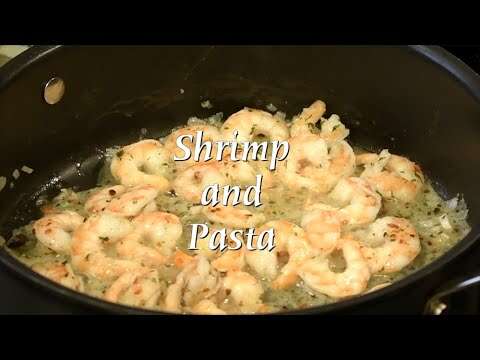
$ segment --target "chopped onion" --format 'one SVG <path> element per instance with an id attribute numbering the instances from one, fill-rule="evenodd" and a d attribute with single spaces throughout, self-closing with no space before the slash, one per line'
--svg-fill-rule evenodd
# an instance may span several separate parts
<path id="1" fill-rule="evenodd" d="M 452 227 L 449 221 L 448 216 L 447 214 L 444 214 L 439 217 L 439 219 L 440 223 L 444 229 L 449 231 L 452 230 Z"/>
<path id="2" fill-rule="evenodd" d="M 267 110 L 271 111 L 269 112 L 274 112 L 278 109 L 271 103 L 266 106 Z"/>
<path id="3" fill-rule="evenodd" d="M 30 174 L 34 172 L 35 171 L 31 168 L 25 165 L 23 167 L 22 165 L 21 171 L 26 172 L 24 173 Z"/>
<path id="4" fill-rule="evenodd" d="M 439 236 L 445 240 L 449 240 L 450 238 L 450 236 L 449 235 L 442 232 Z"/>
<path id="5" fill-rule="evenodd" d="M 180 94 L 184 94 L 184 92 L 185 92 L 183 88 L 180 89 Z"/>
<path id="6" fill-rule="evenodd" d="M 217 122 L 222 121 L 224 115 L 223 112 L 219 112 L 209 117 L 208 119 L 212 121 L 213 122 Z"/>
<path id="7" fill-rule="evenodd" d="M 12 175 L 14 179 L 18 179 L 20 177 L 20 173 L 18 169 L 15 169 L 12 174 Z"/>
<path id="8" fill-rule="evenodd" d="M 279 111 L 277 111 L 274 116 L 280 120 L 283 120 L 281 121 L 285 120 L 286 116 L 286 113 Z"/>
<path id="9" fill-rule="evenodd" d="M 455 209 L 457 207 L 458 203 L 458 194 L 457 196 L 447 201 L 446 202 L 447 207 L 451 209 Z"/>
<path id="10" fill-rule="evenodd" d="M 433 219 L 427 219 L 419 222 L 419 225 L 423 226 L 421 227 L 429 228 L 433 227 L 438 223 Z"/>
<path id="11" fill-rule="evenodd" d="M 210 101 L 211 100 L 208 100 L 201 102 L 201 106 L 202 108 L 206 108 L 209 109 L 213 107 L 213 106 Z"/>

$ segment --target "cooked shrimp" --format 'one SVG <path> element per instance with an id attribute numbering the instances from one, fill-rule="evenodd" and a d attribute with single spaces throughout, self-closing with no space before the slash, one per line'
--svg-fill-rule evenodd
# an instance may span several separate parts
<path id="1" fill-rule="evenodd" d="M 221 203 L 214 206 L 211 205 L 194 207 L 189 210 L 193 213 L 202 214 L 216 226 L 218 225 L 232 229 L 241 229 L 253 227 L 265 221 L 265 217 L 264 214 L 257 212 L 253 212 L 244 208 L 246 207 L 240 204 L 234 205 L 234 196 L 229 196 L 226 206 Z M 245 190 L 241 190 L 240 195 L 240 199 L 245 198 Z M 249 200 L 251 200 L 251 196 L 249 196 Z"/>
<path id="2" fill-rule="evenodd" d="M 177 241 L 181 236 L 183 231 L 181 222 L 178 217 L 172 214 L 163 212 L 153 212 L 142 214 L 133 219 L 132 223 L 135 228 L 134 232 L 128 236 L 118 241 L 116 248 L 119 255 L 125 258 L 135 260 L 149 266 L 156 266 L 164 264 L 169 257 L 172 256 L 175 250 Z M 145 244 L 150 243 L 152 247 Z"/>
<path id="3" fill-rule="evenodd" d="M 263 277 L 273 280 L 271 284 L 272 288 L 281 289 L 286 288 L 296 283 L 298 279 L 298 269 L 303 262 L 314 255 L 314 251 L 309 245 L 306 239 L 306 235 L 302 228 L 286 220 L 271 221 L 262 226 L 258 231 L 260 233 L 265 230 L 273 228 L 275 233 L 275 241 L 276 247 L 271 251 L 258 249 L 254 251 L 246 251 L 245 257 L 248 265 L 258 274 Z M 288 261 L 284 265 L 280 263 L 280 257 L 283 257 L 288 254 Z"/>
<path id="4" fill-rule="evenodd" d="M 115 186 L 104 189 L 93 195 L 87 202 L 85 206 L 85 210 L 94 212 L 103 211 L 112 213 L 119 216 L 130 217 L 138 215 L 140 212 L 144 211 L 148 212 L 156 210 L 156 205 L 154 201 L 159 192 L 157 188 L 151 185 L 139 185 L 129 189 L 122 186 Z"/>
<path id="5" fill-rule="evenodd" d="M 337 208 L 324 204 L 319 203 L 308 207 L 301 220 L 301 227 L 305 230 L 307 238 L 310 244 L 322 254 L 327 255 L 333 251 L 336 248 L 341 237 L 342 229 L 348 222 L 347 217 Z"/>
<path id="6" fill-rule="evenodd" d="M 393 198 L 405 202 L 412 202 L 422 188 L 425 181 L 423 174 L 419 166 L 407 158 L 391 154 L 387 150 L 383 150 L 379 155 L 370 153 L 358 155 L 356 159 L 358 165 L 365 165 L 365 169 L 360 176 L 370 182 L 383 197 L 388 198 Z"/>
<path id="7" fill-rule="evenodd" d="M 74 233 L 71 246 L 72 264 L 77 271 L 102 280 L 112 280 L 126 272 L 141 270 L 143 267 L 138 263 L 134 261 L 118 259 L 113 258 L 107 255 L 105 247 L 108 244 L 113 243 L 133 232 L 133 226 L 129 221 L 124 218 L 105 213 L 93 214 L 84 224 L 82 224 Z"/>
<path id="8" fill-rule="evenodd" d="M 251 228 L 265 221 L 265 216 L 261 213 L 254 213 L 248 210 L 238 208 L 230 205 L 224 206 L 220 204 L 216 206 L 207 206 L 202 208 L 203 215 L 207 217 L 207 219 L 216 224 L 220 224 L 232 228 L 238 229 L 247 228 Z"/>
<path id="9" fill-rule="evenodd" d="M 197 238 L 197 250 L 195 250 L 195 254 L 200 254 L 211 260 L 212 259 L 218 256 L 219 254 L 218 250 L 213 250 L 209 248 L 211 238 L 214 231 L 217 231 L 217 229 L 209 228 L 209 233 L 206 237 L 202 238 Z"/>
<path id="10" fill-rule="evenodd" d="M 215 158 L 216 154 L 216 146 L 214 146 L 215 142 L 221 140 L 221 135 L 219 130 L 215 126 L 203 124 L 195 124 L 193 125 L 188 125 L 177 130 L 168 135 L 165 140 L 164 146 L 170 153 L 173 161 L 173 157 L 182 158 L 184 154 L 183 150 L 177 146 L 177 140 L 179 136 L 185 135 L 192 136 L 192 141 L 186 138 L 181 142 L 191 150 L 192 155 L 188 160 L 180 161 L 176 161 L 175 164 L 178 169 L 184 169 L 196 163 L 193 156 L 194 152 L 197 133 L 199 131 L 203 131 L 202 140 L 203 143 L 212 142 L 211 153 L 212 158 Z M 200 156 L 199 160 L 203 163 L 205 161 L 205 157 Z"/>
<path id="11" fill-rule="evenodd" d="M 226 160 L 220 163 L 220 169 L 222 173 L 226 178 L 228 183 L 234 185 L 242 186 L 255 184 L 257 171 L 250 164 L 246 162 L 235 162 L 228 160 Z"/>
<path id="12" fill-rule="evenodd" d="M 188 254 L 182 251 L 177 249 L 173 257 L 173 262 L 175 266 L 176 267 L 180 269 L 184 269 L 187 265 L 195 261 L 195 257 Z"/>
<path id="13" fill-rule="evenodd" d="M 126 305 L 133 306 L 151 308 L 157 307 L 163 288 L 160 282 L 159 276 L 157 270 L 147 270 L 144 269 L 125 273 L 116 279 L 105 292 L 104 299 L 111 302 L 121 303 Z"/>
<path id="14" fill-rule="evenodd" d="M 219 308 L 217 306 L 213 301 L 206 299 L 202 300 L 195 305 L 191 310 L 191 312 L 195 314 L 212 315 L 226 315 L 227 313 Z"/>
<path id="15" fill-rule="evenodd" d="M 116 248 L 118 255 L 122 258 L 132 260 L 138 262 L 144 266 L 153 267 L 157 267 L 166 263 L 168 259 L 157 249 L 143 244 L 143 238 L 141 234 L 137 233 L 132 233 L 120 240 L 116 244 Z"/>
<path id="16" fill-rule="evenodd" d="M 196 203 L 200 202 L 201 197 L 204 190 L 208 186 L 217 184 L 221 187 L 230 184 L 238 186 L 249 185 L 255 184 L 256 178 L 256 172 L 252 166 L 245 162 L 222 161 L 222 162 L 203 164 L 195 164 L 180 172 L 173 182 L 173 188 L 178 195 L 192 202 Z"/>
<path id="17" fill-rule="evenodd" d="M 132 188 L 122 194 L 117 198 L 112 199 L 106 210 L 107 211 L 120 216 L 130 217 L 138 215 L 140 212 L 144 211 L 149 212 L 156 209 L 156 205 L 154 201 L 159 192 L 157 188 L 151 185 L 140 185 Z"/>
<path id="18" fill-rule="evenodd" d="M 321 120 L 326 110 L 326 105 L 322 100 L 317 100 L 308 107 L 303 109 L 301 114 L 298 115 L 293 118 L 291 126 L 290 131 L 291 136 L 294 137 L 300 135 L 311 133 L 317 122 Z"/>
<path id="19" fill-rule="evenodd" d="M 116 186 L 111 186 L 100 190 L 96 192 L 87 199 L 85 203 L 84 207 L 87 212 L 95 212 L 93 213 L 104 211 L 108 206 L 113 199 L 121 195 L 126 191 L 126 187 L 122 185 L 114 185 Z"/>
<path id="20" fill-rule="evenodd" d="M 259 156 L 254 160 L 251 151 L 248 155 L 243 155 L 243 148 L 237 148 L 237 158 L 242 158 L 245 156 L 246 161 L 234 161 L 231 157 L 232 149 L 225 149 L 222 159 L 221 168 L 222 174 L 227 177 L 229 185 L 252 185 L 256 183 L 256 174 L 262 175 L 262 189 L 269 189 L 275 185 L 275 180 L 274 173 L 269 169 L 270 165 L 269 161 L 262 160 L 262 156 Z"/>
<path id="21" fill-rule="evenodd" d="M 301 265 L 308 259 L 315 255 L 316 251 L 311 247 L 307 240 L 305 232 L 299 227 L 291 223 L 284 221 L 280 221 L 272 224 L 275 229 L 279 229 L 278 246 L 277 252 L 281 258 L 285 253 L 288 254 L 288 261 L 280 270 L 279 275 L 271 282 L 271 287 L 275 289 L 285 289 L 295 284 L 299 279 L 298 272 Z"/>
<path id="22" fill-rule="evenodd" d="M 367 181 L 361 178 L 349 177 L 351 178 L 341 179 L 329 195 L 329 197 L 342 207 L 340 211 L 348 220 L 348 224 L 356 226 L 371 223 L 376 217 L 381 207 L 381 198 Z"/>
<path id="23" fill-rule="evenodd" d="M 338 249 L 342 251 L 346 262 L 346 268 L 343 272 L 337 273 L 330 270 L 328 258 L 322 256 L 306 261 L 300 269 L 299 275 L 303 280 L 306 286 L 314 291 L 321 293 L 334 298 L 339 298 L 357 295 L 363 292 L 366 288 L 371 275 L 367 262 L 362 255 L 360 244 L 353 240 L 349 239 L 341 239 Z"/>
<path id="24" fill-rule="evenodd" d="M 355 167 L 355 156 L 351 147 L 344 141 L 329 143 L 317 135 L 300 135 L 290 139 L 290 155 L 282 164 L 280 169 L 284 182 L 291 188 L 296 189 L 300 189 L 304 188 L 317 193 L 327 193 L 334 187 L 341 178 L 351 175 Z"/>
<path id="25" fill-rule="evenodd" d="M 177 275 L 175 283 L 169 286 L 166 292 L 164 310 L 174 312 L 182 312 L 185 308 L 192 308 L 202 300 L 212 298 L 217 292 L 221 285 L 219 279 L 219 273 L 213 268 L 205 257 L 198 255 Z"/>
<path id="26" fill-rule="evenodd" d="M 56 252 L 62 254 L 69 254 L 72 240 L 72 233 L 83 223 L 84 218 L 77 213 L 72 211 L 64 211 L 59 213 L 52 213 L 45 216 L 35 222 L 33 226 L 33 229 L 37 238 L 43 245 Z"/>
<path id="27" fill-rule="evenodd" d="M 84 291 L 84 286 L 82 278 L 74 273 L 73 270 L 69 264 L 54 262 L 49 262 L 47 263 L 36 264 L 31 268 L 36 272 L 50 279 L 51 280 L 71 289 L 82 292 Z"/>
<path id="28" fill-rule="evenodd" d="M 277 277 L 279 270 L 278 271 L 279 263 L 278 256 L 279 252 L 278 250 L 279 244 L 278 235 L 276 232 L 275 237 L 275 243 L 276 247 L 271 252 L 266 249 L 262 250 L 258 249 L 254 251 L 246 251 L 245 256 L 246 262 L 251 269 L 258 275 L 265 279 L 273 280 Z M 263 230 L 264 226 L 257 231 Z"/>
<path id="29" fill-rule="evenodd" d="M 201 198 L 202 193 L 207 186 L 217 184 L 221 186 L 227 185 L 228 180 L 222 172 L 220 163 L 209 163 L 207 164 L 197 164 L 189 167 L 180 173 L 173 182 L 173 187 L 176 193 L 177 194 L 185 199 L 195 203 L 199 203 Z"/>
<path id="30" fill-rule="evenodd" d="M 212 260 L 211 264 L 214 268 L 220 272 L 237 271 L 242 270 L 246 264 L 245 259 L 245 254 L 246 252 L 243 247 L 237 250 L 228 250 L 224 252 L 224 253 L 214 260 Z"/>
<path id="31" fill-rule="evenodd" d="M 263 305 L 261 298 L 264 291 L 261 285 L 254 276 L 242 271 L 229 271 L 223 280 L 222 284 L 228 295 L 233 301 L 241 313 L 254 313 L 260 310 Z"/>
<path id="32" fill-rule="evenodd" d="M 129 186 L 142 185 L 150 185 L 155 186 L 160 192 L 165 190 L 169 187 L 169 182 L 166 176 L 168 169 L 171 164 L 171 154 L 165 149 L 161 143 L 155 140 L 143 140 L 127 146 L 121 149 L 114 157 L 111 164 L 111 174 L 123 185 Z"/>
<path id="33" fill-rule="evenodd" d="M 338 141 L 343 140 L 349 136 L 349 131 L 341 121 L 339 116 L 333 113 L 329 118 L 322 121 L 321 130 L 320 136 L 324 139 L 328 141 Z"/>
<path id="34" fill-rule="evenodd" d="M 196 243 L 196 250 L 192 250 L 195 252 L 195 255 L 200 254 L 211 260 L 219 256 L 221 251 L 218 249 L 211 249 L 210 246 L 211 244 L 217 245 L 220 237 L 221 238 L 223 231 L 225 231 L 225 235 L 229 235 L 231 232 L 231 230 L 227 229 L 224 230 L 213 227 L 208 227 L 208 234 L 203 237 L 197 236 Z"/>
<path id="35" fill-rule="evenodd" d="M 420 241 L 417 233 L 413 225 L 406 219 L 394 217 L 383 217 L 371 224 L 362 238 L 362 244 L 361 251 L 367 262 L 372 273 L 382 272 L 385 273 L 390 273 L 399 271 L 412 262 L 421 251 Z"/>
<path id="36" fill-rule="evenodd" d="M 180 221 L 177 216 L 168 213 L 160 212 L 152 212 L 139 215 L 132 222 L 135 228 L 134 232 L 117 242 L 116 247 L 117 252 L 122 258 L 138 261 L 144 266 L 155 267 L 165 264 L 175 249 L 177 240 L 181 237 L 183 231 Z"/>
<path id="37" fill-rule="evenodd" d="M 155 212 L 142 214 L 133 220 L 133 224 L 135 227 L 135 232 L 141 233 L 145 238 L 149 238 L 152 243 L 157 248 L 166 256 L 171 256 L 176 246 L 176 242 L 181 236 L 183 231 L 182 229 L 182 225 L 179 218 L 175 215 L 164 212 Z"/>
<path id="38" fill-rule="evenodd" d="M 321 126 L 320 137 L 326 140 L 335 141 L 343 140 L 349 135 L 349 131 L 340 120 L 339 116 L 334 114 L 327 119 L 322 118 L 326 110 L 326 106 L 324 102 L 317 100 L 308 107 L 303 109 L 302 113 L 294 118 L 290 129 L 290 133 L 292 137 L 312 133 L 318 121 L 321 121 Z"/>
<path id="39" fill-rule="evenodd" d="M 256 179 L 251 177 L 252 172 L 256 175 L 262 175 L 262 182 L 261 187 L 263 192 L 264 192 L 277 186 L 280 182 L 275 175 L 275 171 L 271 171 L 269 168 L 269 163 L 264 161 L 251 159 L 246 163 L 241 163 L 249 165 L 250 169 L 243 173 L 249 176 L 249 180 L 243 182 L 246 183 L 251 184 L 255 183 Z M 267 194 L 261 193 L 265 196 L 268 196 L 268 192 Z"/>
<path id="40" fill-rule="evenodd" d="M 230 270 L 241 270 L 245 264 L 243 248 L 234 251 L 230 250 L 226 250 L 223 252 L 218 249 L 212 250 L 209 246 L 213 233 L 219 229 L 209 228 L 209 234 L 205 237 L 197 239 L 197 250 L 193 250 L 194 254 L 203 256 L 210 260 L 213 267 L 220 272 L 226 272 Z M 177 249 L 174 255 L 173 260 L 176 267 L 183 269 L 188 264 L 194 260 L 195 256 L 192 256 L 182 251 Z M 231 232 L 226 228 L 227 234 Z"/>
<path id="41" fill-rule="evenodd" d="M 238 135 L 235 141 L 252 141 L 256 136 L 263 135 L 273 141 L 276 140 L 280 141 L 285 140 L 289 137 L 289 130 L 284 120 L 274 116 L 267 112 L 255 109 L 245 108 L 231 115 L 223 124 L 221 130 L 223 138 L 227 140 L 235 140 L 233 133 L 237 129 Z"/>

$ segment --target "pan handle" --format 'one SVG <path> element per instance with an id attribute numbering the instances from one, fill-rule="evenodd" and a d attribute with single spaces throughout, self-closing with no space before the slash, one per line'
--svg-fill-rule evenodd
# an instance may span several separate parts
<path id="1" fill-rule="evenodd" d="M 425 306 L 424 311 L 424 315 L 441 315 L 448 306 L 442 301 L 445 297 L 464 290 L 474 286 L 480 283 L 480 270 L 475 270 L 466 275 L 459 277 L 449 281 L 436 290 L 434 294 L 430 297 Z"/>

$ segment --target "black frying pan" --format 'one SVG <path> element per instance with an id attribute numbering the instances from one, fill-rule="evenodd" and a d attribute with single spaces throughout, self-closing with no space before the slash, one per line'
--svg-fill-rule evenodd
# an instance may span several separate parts
<path id="1" fill-rule="evenodd" d="M 480 198 L 477 193 L 480 180 L 480 77 L 464 64 L 441 48 L 420 46 L 404 47 L 365 46 L 287 47 L 253 46 L 243 47 L 168 46 L 164 47 L 33 47 L 0 68 L 0 175 L 6 175 L 25 164 L 36 170 L 32 175 L 19 177 L 13 189 L 7 188 L 0 192 L 0 233 L 8 239 L 11 230 L 41 216 L 34 202 L 40 194 L 54 195 L 62 186 L 93 187 L 102 161 L 102 151 L 105 147 L 137 141 L 142 128 L 148 129 L 148 136 L 160 136 L 192 115 L 205 116 L 221 110 L 227 115 L 244 106 L 261 107 L 273 103 L 290 116 L 319 97 L 327 103 L 328 111 L 339 114 L 350 129 L 352 142 L 375 148 L 388 147 L 393 153 L 400 153 L 418 162 L 437 183 L 437 190 L 445 196 L 464 195 L 470 210 L 471 233 L 443 257 L 404 279 L 382 290 L 335 304 L 299 311 L 303 313 L 374 313 L 378 312 L 403 313 L 402 301 L 416 299 L 418 312 L 423 309 L 425 299 L 449 279 L 451 266 L 461 263 L 467 249 L 475 244 L 480 232 Z M 148 311 L 112 304 L 71 291 L 35 274 L 1 249 L 0 254 L 1 271 L 11 271 L 23 281 L 29 281 L 64 302 L 73 302 L 109 312 L 144 313 Z M 51 106 L 43 99 L 43 90 L 48 80 L 55 76 L 62 78 L 67 89 L 61 101 Z M 439 296 L 475 282 L 453 282 Z M 215 105 L 214 110 L 203 109 L 199 102 L 209 98 Z"/>

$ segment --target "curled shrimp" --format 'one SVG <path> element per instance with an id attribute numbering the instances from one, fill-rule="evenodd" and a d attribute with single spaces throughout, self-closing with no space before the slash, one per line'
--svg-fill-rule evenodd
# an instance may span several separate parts
<path id="1" fill-rule="evenodd" d="M 197 164 L 189 167 L 180 173 L 173 182 L 173 187 L 176 194 L 194 203 L 199 203 L 201 198 L 202 193 L 207 186 L 218 184 L 220 186 L 226 185 L 228 181 L 221 170 L 221 166 L 217 163 L 209 163 L 207 164 Z"/>
<path id="2" fill-rule="evenodd" d="M 144 237 L 149 238 L 155 247 L 159 249 L 166 256 L 170 256 L 172 255 L 176 245 L 176 241 L 182 236 L 182 224 L 177 216 L 169 213 L 161 212 L 153 212 L 139 215 L 132 222 L 135 227 L 135 232 L 142 234 Z"/>
<path id="3" fill-rule="evenodd" d="M 260 233 L 265 230 L 273 228 L 275 233 L 275 241 L 276 247 L 271 251 L 258 249 L 254 251 L 247 251 L 245 255 L 247 264 L 258 274 L 263 277 L 272 280 L 271 286 L 275 289 L 283 289 L 294 285 L 298 280 L 298 270 L 301 264 L 307 259 L 313 256 L 314 252 L 307 242 L 306 235 L 302 228 L 286 220 L 275 220 L 265 224 L 257 231 Z M 288 260 L 285 264 L 281 264 L 280 258 L 288 255 Z"/>
<path id="4" fill-rule="evenodd" d="M 405 157 L 391 154 L 386 150 L 382 150 L 379 155 L 371 153 L 363 154 L 357 156 L 356 161 L 358 165 L 364 165 L 365 169 L 360 176 L 370 182 L 384 198 L 395 199 L 405 202 L 412 202 L 416 197 L 422 188 L 425 181 L 423 174 L 419 166 Z"/>
<path id="5" fill-rule="evenodd" d="M 321 130 L 320 136 L 325 139 L 331 141 L 338 141 L 343 140 L 348 137 L 349 131 L 341 121 L 339 116 L 333 113 L 329 118 L 322 121 Z"/>
<path id="6" fill-rule="evenodd" d="M 191 308 L 191 312 L 194 314 L 211 315 L 226 315 L 227 313 L 219 308 L 212 300 L 204 299 L 199 302 L 194 306 Z"/>
<path id="7" fill-rule="evenodd" d="M 121 257 L 132 260 L 138 261 L 144 265 L 156 267 L 164 264 L 175 251 L 177 240 L 182 236 L 182 225 L 178 217 L 172 214 L 163 212 L 152 212 L 142 214 L 133 219 L 132 223 L 135 228 L 133 232 L 116 243 L 116 248 L 117 252 Z M 151 246 L 147 245 L 148 242 Z"/>
<path id="8" fill-rule="evenodd" d="M 87 212 L 91 213 L 95 213 L 103 211 L 109 206 L 111 201 L 115 198 L 122 194 L 126 191 L 126 187 L 122 185 L 113 185 L 115 186 L 110 186 L 97 191 L 88 198 L 85 203 L 84 207 Z"/>
<path id="9" fill-rule="evenodd" d="M 302 217 L 301 222 L 301 227 L 305 230 L 308 241 L 312 246 L 322 254 L 327 255 L 331 253 L 338 245 L 339 240 L 340 240 L 343 227 L 348 223 L 346 216 L 337 208 L 324 204 L 319 203 L 307 207 L 306 211 Z"/>
<path id="10" fill-rule="evenodd" d="M 242 158 L 245 156 L 246 161 L 238 161 L 232 160 L 231 153 L 232 155 L 232 149 L 226 149 L 223 154 L 222 161 L 219 166 L 222 173 L 226 178 L 227 183 L 233 185 L 239 185 L 241 186 L 252 185 L 256 183 L 256 175 L 262 175 L 262 189 L 269 189 L 273 187 L 276 182 L 272 172 L 269 168 L 270 165 L 268 161 L 264 161 L 261 156 L 254 158 L 253 153 L 250 152 L 246 155 L 243 154 L 241 148 L 237 148 L 237 158 Z"/>
<path id="11" fill-rule="evenodd" d="M 197 250 L 194 250 L 196 255 L 200 255 L 210 260 L 213 268 L 220 272 L 225 272 L 233 270 L 241 270 L 245 265 L 245 252 L 243 248 L 236 250 L 229 250 L 221 251 L 217 249 L 213 250 L 209 247 L 210 238 L 213 236 L 212 231 L 216 229 L 208 229 L 210 230 L 206 237 L 197 239 Z M 194 260 L 195 256 L 191 256 L 180 250 L 176 250 L 174 257 L 174 263 L 177 268 L 183 268 Z"/>
<path id="12" fill-rule="evenodd" d="M 195 206 L 190 209 L 190 213 L 198 215 L 201 214 L 207 218 L 215 226 L 233 229 L 242 229 L 254 227 L 259 224 L 265 221 L 265 215 L 259 212 L 255 212 L 245 209 L 245 206 L 238 204 L 234 206 L 234 196 L 229 196 L 225 206 L 221 203 L 214 206 L 213 205 L 201 206 Z M 245 190 L 240 190 L 240 198 L 245 198 Z"/>
<path id="13" fill-rule="evenodd" d="M 81 277 L 75 274 L 70 264 L 66 263 L 50 262 L 45 263 L 37 264 L 32 266 L 32 270 L 46 277 L 51 280 L 71 289 L 82 292 L 84 291 L 84 285 L 83 281 Z"/>
<path id="14" fill-rule="evenodd" d="M 157 267 L 166 263 L 167 259 L 160 251 L 150 246 L 143 244 L 144 240 L 141 234 L 137 233 L 131 233 L 116 243 L 116 249 L 119 256 L 124 259 L 127 259 L 138 262 L 144 266 L 153 267 Z"/>
<path id="15" fill-rule="evenodd" d="M 317 123 L 321 121 L 321 126 L 320 137 L 326 140 L 335 141 L 343 140 L 349 135 L 349 131 L 340 120 L 339 116 L 335 114 L 331 115 L 328 119 L 324 119 L 323 116 L 326 110 L 326 106 L 323 101 L 317 100 L 308 107 L 303 109 L 302 113 L 298 115 L 292 120 L 292 124 L 290 129 L 290 133 L 292 137 L 306 134 L 313 133 Z"/>
<path id="16" fill-rule="evenodd" d="M 189 262 L 181 272 L 177 276 L 175 282 L 167 288 L 164 304 L 163 306 L 164 310 L 178 313 L 192 308 L 201 301 L 206 299 L 210 299 L 215 296 L 221 286 L 219 273 L 213 268 L 205 257 L 199 255 L 194 257 L 193 261 Z"/>
<path id="17" fill-rule="evenodd" d="M 351 175 L 355 167 L 355 156 L 351 147 L 344 141 L 328 142 L 317 135 L 300 135 L 290 139 L 290 155 L 282 164 L 280 168 L 283 180 L 291 189 L 306 189 L 318 193 L 327 193 L 334 187 L 341 178 Z"/>
<path id="18" fill-rule="evenodd" d="M 263 305 L 261 297 L 264 291 L 262 286 L 255 277 L 246 272 L 240 271 L 229 271 L 225 277 L 223 278 L 222 285 L 228 295 L 227 300 L 231 299 L 236 306 L 239 312 L 244 313 L 254 313 L 262 309 Z"/>
<path id="19" fill-rule="evenodd" d="M 278 275 L 272 282 L 271 287 L 275 289 L 285 289 L 295 284 L 299 279 L 298 272 L 301 265 L 308 259 L 316 254 L 315 250 L 309 245 L 305 232 L 298 226 L 290 222 L 282 220 L 269 222 L 263 226 L 268 227 L 272 227 L 275 229 L 277 240 L 277 247 L 275 251 L 278 255 L 277 260 L 282 257 L 288 254 L 288 259 L 285 265 L 280 268 Z"/>
<path id="20" fill-rule="evenodd" d="M 225 231 L 225 235 L 230 235 L 231 230 L 227 229 L 222 230 L 218 228 L 212 227 L 208 227 L 208 234 L 204 237 L 197 237 L 196 242 L 196 250 L 193 250 L 197 256 L 199 254 L 206 257 L 207 259 L 211 260 L 220 256 L 222 252 L 218 249 L 211 249 L 209 245 L 218 243 L 218 236 L 221 236 L 222 231 Z M 176 256 L 178 256 L 180 262 L 184 262 L 184 256 L 182 252 L 177 252 Z"/>
<path id="21" fill-rule="evenodd" d="M 211 265 L 218 271 L 224 273 L 230 271 L 239 271 L 243 269 L 246 264 L 245 257 L 246 252 L 243 247 L 237 250 L 227 250 L 217 258 L 211 261 Z"/>
<path id="22" fill-rule="evenodd" d="M 184 135 L 192 137 L 192 140 L 185 138 L 182 142 L 182 144 L 190 149 L 192 154 L 194 154 L 195 143 L 198 131 L 202 131 L 202 142 L 212 142 L 211 153 L 212 158 L 215 158 L 216 154 L 216 148 L 214 145 L 215 142 L 221 140 L 221 135 L 219 130 L 215 126 L 203 124 L 194 124 L 192 125 L 188 125 L 177 130 L 168 135 L 165 140 L 164 146 L 170 153 L 172 157 L 182 158 L 184 154 L 183 150 L 177 146 L 177 138 Z M 192 155 L 188 160 L 176 161 L 175 164 L 178 169 L 182 170 L 197 163 Z M 205 163 L 204 158 L 200 157 L 199 160 L 203 163 Z"/>
<path id="23" fill-rule="evenodd" d="M 89 198 L 85 204 L 85 208 L 87 211 L 96 213 L 102 211 L 109 212 L 119 216 L 130 217 L 138 215 L 142 211 L 146 212 L 155 211 L 156 209 L 156 205 L 154 201 L 159 192 L 157 188 L 151 185 L 139 185 L 128 189 L 122 186 L 117 185 L 100 190 Z"/>
<path id="24" fill-rule="evenodd" d="M 164 289 L 160 281 L 158 273 L 156 270 L 150 270 L 142 269 L 123 274 L 111 284 L 104 294 L 104 299 L 111 302 L 119 303 L 131 306 L 151 308 L 156 308 L 160 298 Z"/>
<path id="25" fill-rule="evenodd" d="M 252 141 L 256 136 L 263 135 L 273 141 L 276 140 L 280 141 L 285 140 L 289 137 L 289 131 L 285 121 L 277 117 L 271 115 L 270 113 L 260 110 L 248 108 L 245 108 L 231 115 L 224 123 L 221 128 L 223 138 L 227 140 L 236 140 L 233 134 L 236 129 L 238 134 L 236 141 Z"/>
<path id="26" fill-rule="evenodd" d="M 70 252 L 72 237 L 73 232 L 83 223 L 84 218 L 75 212 L 69 210 L 58 213 L 51 213 L 34 222 L 33 229 L 36 237 L 43 245 L 56 252 L 62 254 L 69 254 Z"/>
<path id="27" fill-rule="evenodd" d="M 188 265 L 194 261 L 195 261 L 195 256 L 190 255 L 178 249 L 177 249 L 173 257 L 173 262 L 176 268 L 181 269 L 183 269 Z M 205 255 L 200 255 L 203 256 Z"/>
<path id="28" fill-rule="evenodd" d="M 133 226 L 127 219 L 106 213 L 93 214 L 75 232 L 72 239 L 71 249 L 72 265 L 77 271 L 101 280 L 111 280 L 116 278 L 126 272 L 139 270 L 143 268 L 139 263 L 130 260 L 116 259 L 107 255 L 106 246 L 123 238 L 133 231 Z"/>
<path id="29" fill-rule="evenodd" d="M 326 110 L 326 105 L 322 100 L 317 100 L 308 107 L 303 109 L 301 113 L 293 118 L 291 126 L 290 131 L 291 136 L 294 137 L 299 135 L 311 133 L 315 126 L 318 121 L 320 121 Z"/>
<path id="30" fill-rule="evenodd" d="M 178 195 L 192 202 L 196 203 L 200 202 L 202 194 L 205 188 L 212 185 L 224 186 L 228 184 L 233 184 L 239 186 L 254 184 L 256 180 L 256 172 L 247 162 L 239 162 L 223 161 L 218 163 L 202 163 L 193 165 L 178 174 L 176 178 L 173 182 L 173 188 Z"/>
<path id="31" fill-rule="evenodd" d="M 206 206 L 202 208 L 202 213 L 207 219 L 216 224 L 219 224 L 227 227 L 239 229 L 246 228 L 251 228 L 265 221 L 265 215 L 261 213 L 254 213 L 249 210 L 238 208 L 230 205 L 224 206 L 219 204 L 215 206 Z"/>
<path id="32" fill-rule="evenodd" d="M 421 251 L 420 241 L 417 233 L 413 225 L 406 219 L 394 217 L 383 217 L 372 223 L 360 239 L 362 242 L 361 251 L 369 266 L 372 273 L 391 273 L 399 271 L 412 262 Z"/>
<path id="33" fill-rule="evenodd" d="M 339 210 L 348 220 L 348 224 L 354 226 L 367 224 L 372 222 L 376 217 L 381 207 L 381 197 L 368 182 L 363 179 L 354 177 L 341 179 L 329 195 L 330 198 L 343 208 Z"/>
<path id="34" fill-rule="evenodd" d="M 329 262 L 328 257 L 320 256 L 307 261 L 303 265 L 300 270 L 299 274 L 306 286 L 314 291 L 324 294 L 333 298 L 340 298 L 357 295 L 365 291 L 367 287 L 371 275 L 368 264 L 362 254 L 360 244 L 351 239 L 342 239 L 337 248 L 342 251 L 346 264 L 346 269 L 342 272 L 333 272 L 329 267 Z"/>
<path id="35" fill-rule="evenodd" d="M 110 169 L 113 176 L 123 185 L 129 186 L 142 185 L 151 185 L 156 187 L 159 191 L 163 191 L 167 189 L 169 185 L 167 177 L 168 169 L 171 164 L 171 157 L 169 153 L 159 141 L 149 139 L 140 141 L 136 143 L 126 146 L 116 153 L 112 161 Z"/>

